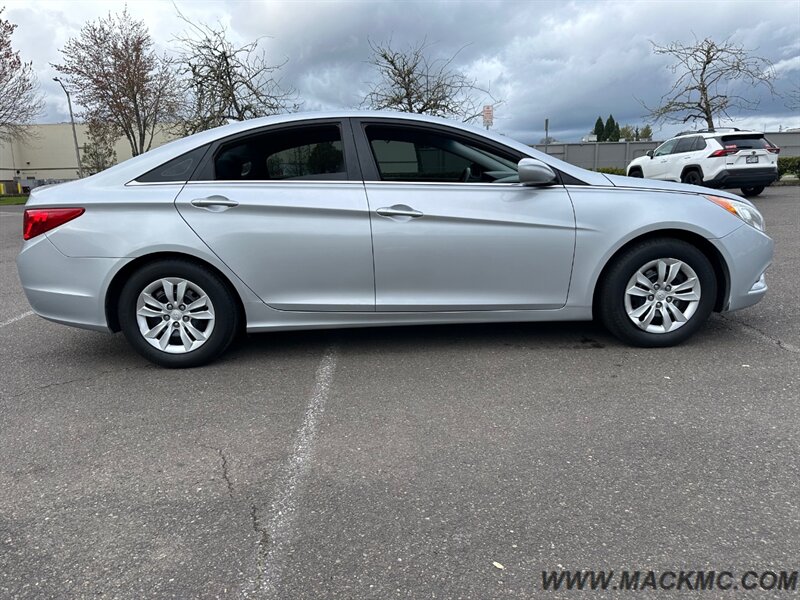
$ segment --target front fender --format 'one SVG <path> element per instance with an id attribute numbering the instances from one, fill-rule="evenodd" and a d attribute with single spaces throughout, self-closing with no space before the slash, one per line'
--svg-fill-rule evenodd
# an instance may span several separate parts
<path id="1" fill-rule="evenodd" d="M 576 186 L 569 189 L 576 213 L 576 243 L 572 282 L 570 287 L 567 306 L 591 309 L 593 301 L 594 291 L 603 270 L 613 256 L 623 247 L 635 239 L 662 231 L 678 231 L 691 233 L 710 241 L 727 236 L 744 225 L 741 220 L 697 194 L 647 191 L 643 190 L 581 187 Z"/>

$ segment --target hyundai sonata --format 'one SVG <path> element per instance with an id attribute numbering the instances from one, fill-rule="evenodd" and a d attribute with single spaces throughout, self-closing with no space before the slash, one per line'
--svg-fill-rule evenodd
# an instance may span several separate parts
<path id="1" fill-rule="evenodd" d="M 220 355 L 239 332 L 383 325 L 483 322 L 601 320 L 614 335 L 631 344 L 650 347 L 675 345 L 697 332 L 712 311 L 733 311 L 757 303 L 767 290 L 764 274 L 774 251 L 760 214 L 750 202 L 728 193 L 682 184 L 612 176 L 578 168 L 508 138 L 437 118 L 386 111 L 282 115 L 233 124 L 177 140 L 85 179 L 33 191 L 24 212 L 24 242 L 17 261 L 21 282 L 35 312 L 52 321 L 100 331 L 122 331 L 134 349 L 153 362 L 168 367 L 198 366 Z"/>

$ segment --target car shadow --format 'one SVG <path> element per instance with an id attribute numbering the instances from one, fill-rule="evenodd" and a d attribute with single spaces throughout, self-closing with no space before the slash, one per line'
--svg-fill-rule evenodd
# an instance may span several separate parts
<path id="1" fill-rule="evenodd" d="M 272 354 L 278 349 L 285 352 L 302 348 L 317 347 L 322 348 L 332 345 L 345 349 L 388 352 L 397 351 L 407 352 L 422 348 L 429 350 L 444 350 L 458 346 L 512 347 L 531 349 L 577 349 L 590 350 L 623 345 L 609 334 L 599 324 L 592 322 L 554 322 L 546 323 L 458 324 L 434 325 L 424 325 L 273 332 L 250 334 L 236 342 L 222 359 L 249 354 Z"/>

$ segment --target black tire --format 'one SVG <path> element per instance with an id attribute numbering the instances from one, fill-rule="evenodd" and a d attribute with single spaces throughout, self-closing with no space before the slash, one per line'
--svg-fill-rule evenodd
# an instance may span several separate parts
<path id="1" fill-rule="evenodd" d="M 681 177 L 681 181 L 686 184 L 702 186 L 703 184 L 703 176 L 699 171 L 695 169 L 685 171 Z"/>
<path id="2" fill-rule="evenodd" d="M 745 197 L 753 197 L 757 196 L 762 193 L 765 188 L 764 186 L 753 186 L 749 187 L 741 187 L 741 191 Z"/>
<path id="3" fill-rule="evenodd" d="M 232 291 L 227 284 L 207 268 L 187 260 L 175 259 L 167 259 L 147 264 L 132 274 L 121 290 L 118 306 L 119 323 L 127 340 L 137 352 L 155 364 L 169 368 L 188 368 L 200 366 L 210 362 L 220 355 L 230 344 L 239 329 L 239 310 Z M 177 278 L 185 280 L 201 288 L 212 304 L 214 314 L 213 329 L 208 337 L 196 348 L 176 355 L 152 346 L 144 337 L 137 320 L 137 302 L 141 293 L 153 283 L 164 278 Z M 191 325 L 199 322 L 188 319 Z M 157 318 L 149 323 L 159 323 Z M 182 327 L 179 322 L 177 328 Z"/>
<path id="4" fill-rule="evenodd" d="M 628 175 L 630 177 L 639 178 L 643 178 L 643 173 L 641 169 L 636 168 L 631 170 Z"/>
<path id="5" fill-rule="evenodd" d="M 596 309 L 598 315 L 608 330 L 619 339 L 631 345 L 643 347 L 666 347 L 682 343 L 703 326 L 713 309 L 717 291 L 717 283 L 713 267 L 707 257 L 696 247 L 684 241 L 670 238 L 657 238 L 636 244 L 616 256 L 600 283 Z M 656 333 L 648 332 L 637 326 L 629 316 L 625 306 L 626 291 L 630 281 L 637 271 L 650 262 L 661 259 L 678 259 L 694 271 L 700 284 L 700 298 L 693 313 L 685 323 L 672 331 Z"/>

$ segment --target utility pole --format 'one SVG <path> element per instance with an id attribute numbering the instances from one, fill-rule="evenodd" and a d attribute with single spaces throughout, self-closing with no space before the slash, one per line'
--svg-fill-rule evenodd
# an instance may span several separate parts
<path id="1" fill-rule="evenodd" d="M 80 157 L 80 153 L 78 144 L 75 124 L 71 102 L 70 95 L 60 78 L 54 76 L 53 80 L 59 83 L 64 91 L 67 97 L 74 144 L 77 162 L 78 162 L 78 170 L 79 178 L 83 178 L 83 171 Z"/>
<path id="2" fill-rule="evenodd" d="M 546 155 L 548 153 L 549 137 L 549 118 L 545 118 L 545 149 L 544 151 Z"/>

